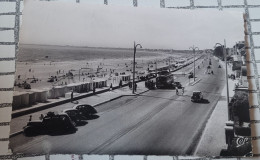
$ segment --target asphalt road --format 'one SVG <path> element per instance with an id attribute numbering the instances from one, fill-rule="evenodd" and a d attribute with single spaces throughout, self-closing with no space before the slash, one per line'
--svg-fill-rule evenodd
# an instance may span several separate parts
<path id="1" fill-rule="evenodd" d="M 201 80 L 193 86 L 189 85 L 185 87 L 185 94 L 179 96 L 175 94 L 175 90 L 159 89 L 150 91 L 140 96 L 129 96 L 118 99 L 109 103 L 104 104 L 97 107 L 99 117 L 95 119 L 89 120 L 87 124 L 79 127 L 77 132 L 73 134 L 51 136 L 49 135 L 42 135 L 34 137 L 26 137 L 21 134 L 10 139 L 10 146 L 14 153 L 76 153 L 99 154 L 107 154 L 164 155 L 180 155 L 192 154 L 196 147 L 206 123 L 219 99 L 224 86 L 224 72 L 223 68 L 218 68 L 218 63 L 213 58 L 213 65 L 214 75 L 205 74 L 205 67 L 198 70 L 196 74 Z M 193 90 L 198 90 L 203 92 L 205 100 L 201 103 L 194 103 L 189 100 Z M 188 83 L 187 77 L 179 77 L 179 81 L 184 85 Z"/>

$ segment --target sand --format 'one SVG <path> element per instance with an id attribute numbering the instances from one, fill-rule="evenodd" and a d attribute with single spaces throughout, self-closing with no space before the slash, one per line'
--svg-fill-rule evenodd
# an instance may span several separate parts
<path id="1" fill-rule="evenodd" d="M 16 64 L 16 73 L 15 78 L 16 84 L 21 83 L 25 81 L 31 85 L 31 89 L 48 89 L 54 86 L 63 85 L 73 83 L 91 81 L 100 79 L 100 78 L 108 80 L 108 84 L 112 83 L 112 80 L 117 74 L 124 73 L 132 76 L 133 51 L 130 49 L 103 49 L 72 47 L 64 47 L 27 45 L 22 47 L 18 55 L 18 60 Z M 150 70 L 155 69 L 155 65 L 150 63 L 157 61 L 157 67 L 166 66 L 169 62 L 169 56 L 173 60 L 177 60 L 184 57 L 187 57 L 187 54 L 174 54 L 158 51 L 145 51 L 141 50 L 137 52 L 136 65 L 137 77 L 147 73 L 148 63 Z M 63 78 L 69 71 L 74 75 L 73 78 Z M 51 76 L 58 78 L 53 82 L 47 82 Z M 16 86 L 14 91 L 23 91 L 24 89 Z M 30 83 L 34 78 L 38 80 L 36 83 Z"/>

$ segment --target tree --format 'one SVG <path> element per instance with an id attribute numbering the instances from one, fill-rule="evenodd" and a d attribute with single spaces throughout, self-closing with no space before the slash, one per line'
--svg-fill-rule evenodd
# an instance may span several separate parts
<path id="1" fill-rule="evenodd" d="M 248 93 L 241 91 L 237 91 L 234 96 L 233 98 L 234 100 L 232 107 L 233 112 L 235 117 L 237 117 L 240 124 L 243 122 L 250 122 L 249 111 L 249 110 Z"/>
<path id="2" fill-rule="evenodd" d="M 222 46 L 217 46 L 214 51 L 213 54 L 218 57 L 222 59 L 223 61 L 224 59 L 224 54 L 222 48 Z"/>

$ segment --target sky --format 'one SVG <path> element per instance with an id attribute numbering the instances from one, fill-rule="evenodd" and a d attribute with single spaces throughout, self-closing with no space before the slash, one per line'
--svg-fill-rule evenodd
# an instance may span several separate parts
<path id="1" fill-rule="evenodd" d="M 84 3 L 79 4 L 70 2 L 54 1 L 49 2 L 41 1 L 25 1 L 23 12 L 23 17 L 20 35 L 20 43 L 25 44 L 33 44 L 48 45 L 102 47 L 132 48 L 134 41 L 141 44 L 143 48 L 160 49 L 187 49 L 194 45 L 200 49 L 213 48 L 216 43 L 223 43 L 225 38 L 228 47 L 232 47 L 236 42 L 244 39 L 243 17 L 241 12 L 211 10 L 213 9 L 195 10 L 165 9 L 144 7 L 135 7 L 111 5 Z M 113 1 L 109 1 L 111 4 Z"/>

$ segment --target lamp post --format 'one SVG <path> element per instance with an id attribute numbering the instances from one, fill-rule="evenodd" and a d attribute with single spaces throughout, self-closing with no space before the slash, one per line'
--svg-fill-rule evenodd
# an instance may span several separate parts
<path id="1" fill-rule="evenodd" d="M 195 81 L 195 52 L 196 48 L 198 50 L 200 49 L 198 47 L 194 47 L 194 44 L 193 46 L 189 48 L 189 49 L 193 50 L 194 58 L 194 73 L 193 75 L 194 79 L 194 83 Z"/>
<path id="2" fill-rule="evenodd" d="M 221 43 L 216 43 L 215 45 L 215 49 L 217 45 L 221 46 L 222 47 L 222 51 L 224 55 L 225 61 L 225 75 L 226 79 L 227 93 L 227 106 L 229 106 L 229 90 L 228 79 L 228 75 L 227 71 L 228 73 L 227 68 L 227 59 L 226 46 L 226 42 L 224 39 L 224 45 L 220 44 Z M 229 109 L 228 107 L 228 120 L 230 120 L 230 116 Z"/>
<path id="3" fill-rule="evenodd" d="M 133 81 L 132 88 L 132 92 L 134 95 L 135 87 L 135 60 L 136 48 L 139 46 L 141 48 L 143 47 L 139 44 L 135 44 L 135 41 L 134 43 L 134 54 L 133 67 Z"/>

